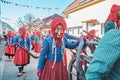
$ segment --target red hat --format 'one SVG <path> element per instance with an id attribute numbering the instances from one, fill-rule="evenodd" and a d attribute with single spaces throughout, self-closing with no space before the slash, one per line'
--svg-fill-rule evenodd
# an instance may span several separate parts
<path id="1" fill-rule="evenodd" d="M 35 32 L 34 30 L 33 35 L 36 36 L 36 31 Z"/>
<path id="2" fill-rule="evenodd" d="M 13 32 L 9 30 L 8 33 L 7 33 L 9 38 L 10 38 L 14 36 L 14 33 Z"/>
<path id="3" fill-rule="evenodd" d="M 19 28 L 19 32 L 22 31 L 23 33 L 21 36 L 21 38 L 23 38 L 27 37 L 27 32 L 25 27 L 21 27 Z"/>
<path id="4" fill-rule="evenodd" d="M 42 36 L 42 32 L 40 31 L 36 31 L 36 35 L 40 38 Z"/>
<path id="5" fill-rule="evenodd" d="M 93 40 L 94 38 L 95 37 L 91 35 L 95 35 L 96 33 L 95 29 L 92 29 L 94 30 L 90 30 L 88 33 L 90 34 L 87 35 L 88 39 L 89 40 Z"/>
<path id="6" fill-rule="evenodd" d="M 59 17 L 60 18 L 56 18 L 52 20 L 51 25 L 51 33 L 53 37 L 55 37 L 54 32 L 55 28 L 59 25 L 62 25 L 65 32 L 66 28 L 66 23 L 64 19 Z"/>
<path id="7" fill-rule="evenodd" d="M 118 26 L 120 24 L 117 17 L 117 12 L 119 8 L 120 10 L 120 5 L 113 4 L 115 5 L 112 5 L 109 16 L 108 15 L 108 19 L 107 17 L 105 24 L 108 20 L 112 20 L 116 22 Z"/>

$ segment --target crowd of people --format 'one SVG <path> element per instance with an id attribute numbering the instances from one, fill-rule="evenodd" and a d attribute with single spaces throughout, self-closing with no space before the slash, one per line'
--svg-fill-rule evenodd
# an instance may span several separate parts
<path id="1" fill-rule="evenodd" d="M 65 48 L 73 49 L 77 47 L 79 45 L 80 41 L 80 37 L 75 37 L 77 36 L 70 35 L 67 33 L 65 33 L 65 31 L 67 27 L 66 23 L 64 19 L 59 17 L 54 19 L 53 19 L 50 26 L 49 34 L 45 35 L 39 30 L 37 30 L 33 31 L 33 35 L 29 36 L 25 27 L 24 26 L 19 28 L 18 33 L 19 31 L 19 35 L 15 34 L 14 32 L 9 30 L 6 35 L 3 35 L 6 41 L 5 48 L 5 56 L 7 56 L 8 61 L 13 61 L 14 63 L 18 68 L 19 73 L 18 74 L 17 76 L 19 77 L 23 75 L 25 73 L 24 68 L 28 63 L 29 65 L 30 57 L 30 50 L 32 50 L 38 54 L 39 54 L 39 56 L 36 74 L 39 78 L 39 80 L 69 80 L 67 69 L 67 65 L 66 52 Z M 120 25 L 120 6 L 118 5 L 113 5 L 111 9 L 110 14 L 106 20 L 106 21 L 104 25 L 105 31 L 105 35 L 100 40 L 98 45 L 93 55 L 93 57 L 88 67 L 86 74 L 86 80 L 119 80 L 120 78 L 120 48 L 119 42 L 120 40 L 120 29 L 119 31 Z M 89 35 L 86 38 L 89 40 L 94 39 L 93 36 Z M 73 43 L 72 43 L 68 41 L 68 39 L 73 39 L 77 41 Z M 91 33 L 95 35 L 96 31 L 92 29 Z M 2 39 L 0 36 L 0 43 Z"/>

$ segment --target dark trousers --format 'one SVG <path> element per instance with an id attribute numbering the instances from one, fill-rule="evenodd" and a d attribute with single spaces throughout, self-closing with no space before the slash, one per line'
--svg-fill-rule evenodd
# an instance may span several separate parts
<path id="1" fill-rule="evenodd" d="M 24 67 L 25 66 L 20 66 L 19 68 L 18 66 L 19 72 L 20 73 L 23 71 Z"/>

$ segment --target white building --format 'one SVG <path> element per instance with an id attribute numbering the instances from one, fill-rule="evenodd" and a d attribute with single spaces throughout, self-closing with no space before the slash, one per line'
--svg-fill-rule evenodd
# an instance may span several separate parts
<path id="1" fill-rule="evenodd" d="M 81 27 L 86 30 L 86 26 L 88 26 L 88 31 L 92 29 L 96 29 L 97 31 L 97 35 L 99 36 L 103 35 L 103 30 L 102 23 L 104 23 L 109 14 L 111 6 L 114 4 L 120 5 L 120 0 L 76 0 L 66 8 L 63 13 L 65 17 L 65 19 L 67 23 L 67 27 L 69 28 L 68 32 L 73 34 L 78 35 L 81 33 L 80 30 L 81 32 Z M 88 20 L 92 20 L 94 19 L 100 22 L 100 24 L 98 25 L 94 25 L 94 26 L 91 24 L 86 25 L 85 22 L 90 21 Z M 80 29 L 74 28 L 76 27 L 80 28 Z M 83 22 L 85 23 L 82 23 Z"/>

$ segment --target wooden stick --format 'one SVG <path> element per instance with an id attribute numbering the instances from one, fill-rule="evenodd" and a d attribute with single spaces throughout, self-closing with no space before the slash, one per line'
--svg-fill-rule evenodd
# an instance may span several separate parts
<path id="1" fill-rule="evenodd" d="M 98 39 L 101 39 L 97 36 L 95 36 L 95 35 L 88 32 L 84 30 L 82 31 L 93 36 Z"/>
<path id="2" fill-rule="evenodd" d="M 35 55 L 29 52 L 21 46 L 19 45 L 17 45 L 25 51 L 29 53 L 32 57 L 36 59 L 36 58 L 40 58 L 39 57 L 38 55 Z"/>

